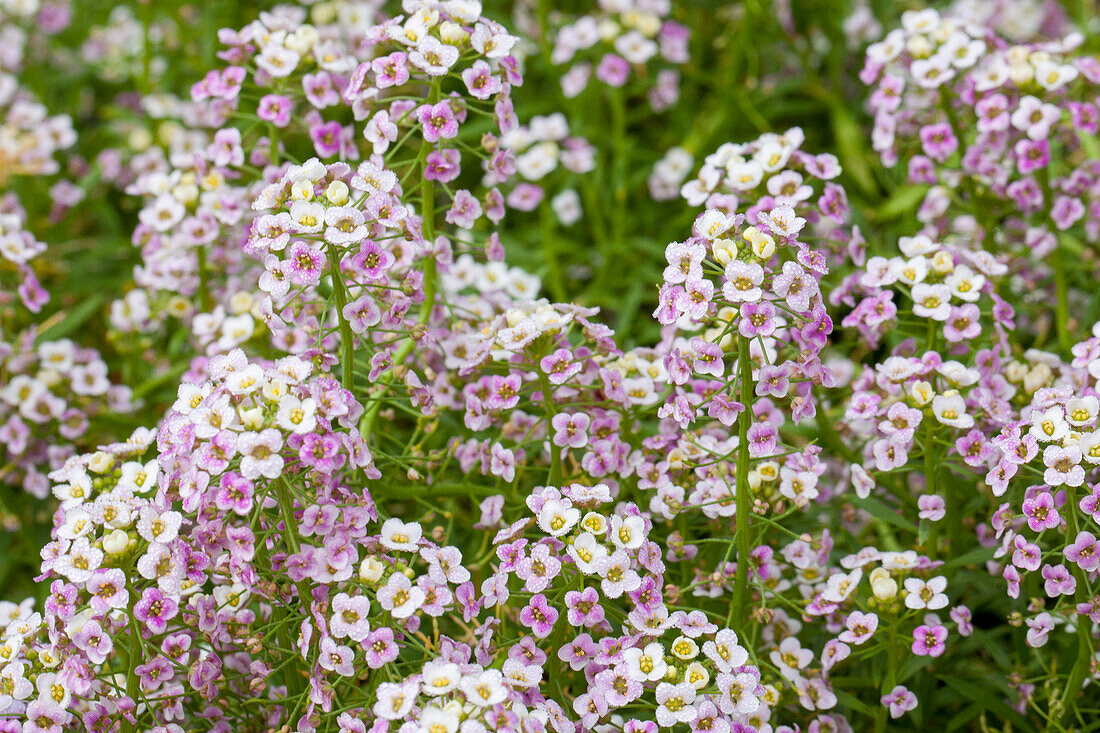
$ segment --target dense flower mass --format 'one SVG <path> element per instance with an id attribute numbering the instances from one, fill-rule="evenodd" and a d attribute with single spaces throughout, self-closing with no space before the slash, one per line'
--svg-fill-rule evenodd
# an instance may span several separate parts
<path id="1" fill-rule="evenodd" d="M 0 681 L 2 733 L 241 731 L 399 733 L 776 733 L 908 730 L 1093 730 L 1100 713 L 1100 341 L 1100 101 L 1100 57 L 1088 11 L 1028 0 L 899 9 L 853 0 L 829 6 L 746 3 L 714 8 L 660 0 L 601 0 L 590 7 L 469 0 L 336 0 L 289 2 L 258 12 L 235 3 L 119 5 L 25 0 L 0 3 Z"/>

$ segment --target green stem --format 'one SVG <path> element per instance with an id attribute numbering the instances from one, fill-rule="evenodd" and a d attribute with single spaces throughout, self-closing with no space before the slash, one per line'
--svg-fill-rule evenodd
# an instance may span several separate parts
<path id="1" fill-rule="evenodd" d="M 547 375 L 539 368 L 539 378 L 546 409 L 547 439 L 550 445 L 551 463 L 549 485 L 560 488 L 563 476 L 563 470 L 561 454 L 561 449 L 552 442 L 553 431 L 552 420 L 556 414 L 556 410 L 552 397 L 552 386 Z"/>
<path id="2" fill-rule="evenodd" d="M 747 627 L 746 607 L 749 593 L 748 571 L 751 556 L 750 523 L 752 508 L 752 497 L 748 477 L 750 460 L 747 433 L 753 419 L 752 406 L 754 385 L 748 339 L 738 337 L 739 350 L 738 369 L 740 384 L 740 400 L 745 407 L 739 417 L 738 433 L 739 437 L 736 467 L 736 522 L 735 537 L 737 548 L 737 563 L 734 584 L 734 594 L 733 598 L 734 616 L 743 629 Z"/>
<path id="3" fill-rule="evenodd" d="M 627 209 L 626 204 L 627 189 L 626 182 L 626 172 L 628 168 L 629 148 L 626 137 L 626 119 L 625 100 L 621 89 L 611 89 L 609 98 L 611 117 L 611 139 L 612 143 L 610 201 L 610 240 L 602 253 L 601 276 L 597 279 L 602 283 L 618 280 L 620 273 L 618 264 L 626 251 L 625 238 Z"/>
<path id="4" fill-rule="evenodd" d="M 1063 711 L 1062 724 L 1058 729 L 1072 727 L 1072 721 L 1076 713 L 1077 699 L 1090 668 L 1095 648 L 1091 633 L 1092 624 L 1088 615 L 1079 613 L 1077 619 L 1077 657 L 1066 682 L 1061 701 Z M 1068 541 L 1076 538 L 1078 531 L 1076 496 L 1076 489 L 1066 485 L 1067 494 L 1066 501 L 1068 531 L 1066 536 Z M 1075 562 L 1070 565 L 1077 584 L 1074 597 L 1075 603 L 1087 603 L 1091 595 L 1089 591 L 1086 574 Z M 1057 723 L 1051 721 L 1048 730 Z"/>
<path id="5" fill-rule="evenodd" d="M 297 524 L 293 511 L 293 498 L 286 478 L 282 477 L 274 482 L 276 496 L 284 526 L 284 534 L 292 554 L 297 554 L 300 550 L 300 544 L 297 532 Z M 289 662 L 284 676 L 287 684 L 287 701 L 301 700 L 305 689 L 303 685 L 304 670 L 302 670 L 296 651 L 293 662 Z M 280 643 L 292 650 L 296 649 L 293 637 L 294 630 L 290 625 L 281 623 L 286 617 L 285 609 L 280 605 L 274 613 L 279 614 Z M 306 584 L 301 581 L 296 584 L 300 604 L 312 604 L 312 597 Z"/>
<path id="6" fill-rule="evenodd" d="M 563 270 L 560 255 L 557 251 L 554 233 L 555 225 L 555 220 L 552 208 L 548 202 L 544 202 L 539 208 L 541 241 L 543 254 L 547 270 L 547 279 L 550 292 L 555 301 L 564 302 L 568 299 L 565 291 Z"/>
<path id="7" fill-rule="evenodd" d="M 1068 329 L 1069 315 L 1067 275 L 1063 247 L 1060 241 L 1051 256 L 1055 276 L 1056 302 L 1055 312 L 1056 320 L 1056 332 L 1060 346 L 1068 353 L 1073 345 L 1073 339 Z"/>
<path id="8" fill-rule="evenodd" d="M 127 671 L 126 694 L 136 706 L 140 680 L 139 676 L 136 671 L 140 648 L 141 633 L 132 610 L 128 610 L 130 637 L 128 651 Z M 134 733 L 136 729 L 134 724 L 123 718 L 122 723 L 122 733 Z"/>
<path id="9" fill-rule="evenodd" d="M 426 159 L 434 146 L 425 140 L 418 154 L 416 165 L 420 172 L 420 203 L 422 223 L 422 236 L 430 250 L 434 246 L 435 234 L 435 182 L 428 179 L 424 174 L 426 167 Z M 424 300 L 421 305 L 417 322 L 419 326 L 426 326 L 429 320 L 436 301 L 437 291 L 437 266 L 434 253 L 430 252 L 425 259 L 424 274 Z M 372 434 L 373 425 L 382 406 L 385 389 L 385 385 L 378 393 L 360 421 L 360 433 L 365 439 Z M 416 344 L 416 340 L 412 335 L 405 338 L 393 356 L 393 367 L 399 366 L 408 358 Z M 440 99 L 439 81 L 435 81 L 429 99 L 433 104 Z"/>
<path id="10" fill-rule="evenodd" d="M 329 243 L 327 249 L 327 254 L 330 271 L 333 282 L 334 297 L 336 305 L 341 337 L 341 366 L 342 374 L 341 383 L 344 388 L 354 393 L 354 335 L 350 325 L 344 313 L 348 300 L 347 289 L 340 270 L 340 253 L 334 244 Z"/>
<path id="11" fill-rule="evenodd" d="M 893 620 L 890 624 L 885 673 L 880 691 L 882 696 L 889 694 L 896 685 L 896 652 L 900 648 L 898 644 L 897 621 Z M 880 706 L 877 712 L 874 729 L 875 733 L 883 733 L 886 729 L 889 709 L 885 706 Z"/>
<path id="12" fill-rule="evenodd" d="M 204 245 L 200 245 L 196 248 L 197 266 L 197 272 L 199 280 L 197 295 L 200 309 L 204 312 L 210 312 L 213 308 L 212 298 L 210 294 L 208 278 L 209 272 L 207 262 L 206 251 Z"/>

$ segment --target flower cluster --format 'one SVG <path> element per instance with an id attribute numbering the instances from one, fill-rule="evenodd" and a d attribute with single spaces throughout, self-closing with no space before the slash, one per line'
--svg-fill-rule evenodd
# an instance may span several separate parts
<path id="1" fill-rule="evenodd" d="M 1100 236 L 1099 205 L 1094 196 L 1097 173 L 1091 141 L 1097 130 L 1096 86 L 1100 79 L 1100 67 L 1093 58 L 1077 51 L 1082 38 L 1074 33 L 1055 41 L 1010 45 L 980 26 L 930 10 L 905 12 L 901 26 L 870 47 L 861 79 L 874 88 L 867 103 L 876 120 L 871 142 L 887 164 L 906 163 L 910 182 L 929 186 L 917 218 L 935 225 L 940 236 L 961 225 L 957 217 L 967 216 L 969 235 L 986 241 L 986 250 L 995 246 L 1040 259 L 1058 247 L 1058 240 L 1072 234 L 1094 244 Z"/>
<path id="2" fill-rule="evenodd" d="M 477 0 L 331 0 L 281 5 L 252 16 L 246 7 L 139 3 L 133 10 L 76 4 L 76 24 L 61 1 L 0 3 L 0 475 L 6 596 L 0 603 L 0 731 L 450 733 L 776 733 L 945 728 L 1085 730 L 1100 713 L 1088 692 L 1100 677 L 1100 321 L 1093 284 L 1098 234 L 1097 63 L 1066 12 L 1022 0 L 896 11 L 858 0 L 849 12 L 745 3 L 720 11 L 658 0 L 602 0 L 581 16 L 547 2 L 515 4 L 515 34 Z M 845 83 L 852 49 L 868 44 L 861 86 Z"/>
<path id="3" fill-rule="evenodd" d="M 680 74 L 675 68 L 689 62 L 688 46 L 689 32 L 685 26 L 669 18 L 672 4 L 664 0 L 642 0 L 638 2 L 599 1 L 596 11 L 561 24 L 555 35 L 551 59 L 554 64 L 571 66 L 561 77 L 561 87 L 566 97 L 574 97 L 584 92 L 594 74 L 597 81 L 611 88 L 621 88 L 635 81 L 634 86 L 642 85 L 652 109 L 659 112 L 675 104 L 679 97 Z"/>
<path id="4" fill-rule="evenodd" d="M 547 194 L 541 182 L 560 168 L 577 175 L 591 172 L 595 167 L 594 150 L 585 138 L 570 135 L 568 123 L 564 115 L 534 116 L 528 124 L 515 127 L 502 136 L 500 144 L 511 151 L 515 159 L 515 171 L 523 180 L 513 187 L 506 197 L 506 204 L 513 209 L 523 211 L 533 210 L 541 204 Z M 550 199 L 550 205 L 562 225 L 569 226 L 577 222 L 582 216 L 581 200 L 576 190 L 569 188 L 560 191 Z M 497 174 L 490 170 L 488 174 L 491 179 Z"/>

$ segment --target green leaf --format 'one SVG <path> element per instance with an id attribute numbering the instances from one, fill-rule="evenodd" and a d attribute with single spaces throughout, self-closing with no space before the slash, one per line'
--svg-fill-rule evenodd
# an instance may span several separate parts
<path id="1" fill-rule="evenodd" d="M 918 535 L 918 527 L 912 522 L 904 518 L 898 511 L 880 500 L 873 497 L 863 499 L 857 498 L 852 502 L 857 506 L 873 516 L 899 528 Z"/>
<path id="2" fill-rule="evenodd" d="M 858 712 L 873 718 L 877 711 L 861 701 L 857 698 L 849 693 L 838 689 L 834 689 L 834 693 L 840 703 Z"/>
<path id="3" fill-rule="evenodd" d="M 988 688 L 977 685 L 970 681 L 945 675 L 936 676 L 947 685 L 951 692 L 960 695 L 968 700 L 978 704 L 988 711 L 996 714 L 1002 718 L 1013 720 L 1020 720 L 1021 716 L 1012 708 L 1006 704 L 998 694 Z"/>
<path id="4" fill-rule="evenodd" d="M 95 314 L 106 300 L 106 295 L 99 294 L 89 298 L 66 314 L 60 321 L 38 333 L 35 342 L 39 344 L 46 341 L 53 341 L 64 337 L 74 332 Z"/>
<path id="5" fill-rule="evenodd" d="M 867 135 L 855 118 L 842 103 L 833 103 L 831 116 L 833 129 L 837 144 L 839 157 L 843 164 L 843 171 L 852 178 L 864 194 L 871 195 L 876 192 L 877 186 L 869 162 L 870 154 L 866 145 Z"/>
<path id="6" fill-rule="evenodd" d="M 949 720 L 946 726 L 947 733 L 963 729 L 972 721 L 981 714 L 984 709 L 982 705 L 976 703 L 970 705 Z"/>
<path id="7" fill-rule="evenodd" d="M 886 221 L 902 217 L 915 211 L 923 200 L 930 187 L 925 184 L 915 184 L 901 187 L 895 190 L 884 203 L 868 213 L 868 217 L 872 220 L 878 222 Z"/>
<path id="8" fill-rule="evenodd" d="M 922 546 L 927 543 L 932 527 L 932 523 L 930 520 L 922 518 L 919 523 L 918 544 Z"/>
<path id="9" fill-rule="evenodd" d="M 987 548 L 981 547 L 962 555 L 954 558 L 948 561 L 942 566 L 942 570 L 948 570 L 967 565 L 982 563 L 993 558 L 996 548 Z"/>

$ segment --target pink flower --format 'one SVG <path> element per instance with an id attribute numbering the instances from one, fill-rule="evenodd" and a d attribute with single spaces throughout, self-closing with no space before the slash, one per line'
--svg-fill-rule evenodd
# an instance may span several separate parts
<path id="1" fill-rule="evenodd" d="M 464 70 L 461 74 L 462 79 L 471 95 L 478 99 L 484 100 L 502 91 L 502 85 L 500 79 L 493 75 L 490 67 L 485 61 L 479 59 L 470 67 Z"/>
<path id="2" fill-rule="evenodd" d="M 337 644 L 331 637 L 324 637 L 320 643 L 319 663 L 322 668 L 333 671 L 342 676 L 350 677 L 355 675 L 354 658 L 354 651 L 349 647 Z"/>
<path id="3" fill-rule="evenodd" d="M 630 74 L 630 65 L 626 60 L 615 54 L 608 53 L 603 56 L 597 66 L 595 74 L 598 79 L 609 86 L 618 88 L 625 84 Z"/>
<path id="4" fill-rule="evenodd" d="M 559 413 L 552 418 L 551 423 L 554 430 L 553 443 L 560 447 L 582 448 L 588 444 L 588 435 L 587 431 L 591 421 L 590 417 L 584 413 Z"/>
<path id="5" fill-rule="evenodd" d="M 1062 563 L 1057 565 L 1043 564 L 1042 575 L 1045 581 L 1044 589 L 1048 597 L 1055 598 L 1060 595 L 1073 595 L 1076 589 L 1076 579 Z"/>
<path id="6" fill-rule="evenodd" d="M 582 363 L 578 360 L 574 360 L 572 352 L 565 348 L 560 348 L 551 354 L 544 357 L 540 360 L 540 368 L 548 377 L 551 384 L 556 385 L 563 384 L 582 370 Z"/>
<path id="7" fill-rule="evenodd" d="M 345 593 L 339 593 L 332 599 L 332 616 L 329 623 L 329 628 L 334 637 L 339 638 L 349 637 L 357 642 L 363 642 L 369 634 L 370 626 L 367 617 L 370 610 L 370 599 L 363 595 L 350 596 Z"/>
<path id="8" fill-rule="evenodd" d="M 605 617 L 604 608 L 599 604 L 599 592 L 594 587 L 588 587 L 581 591 L 568 591 L 565 596 L 565 602 L 567 610 L 567 622 L 574 627 L 594 627 L 602 623 Z"/>
<path id="9" fill-rule="evenodd" d="M 973 339 L 981 335 L 980 310 L 978 306 L 970 302 L 956 307 L 952 307 L 949 314 L 944 323 L 943 334 L 950 343 L 957 343 Z"/>
<path id="10" fill-rule="evenodd" d="M 693 337 L 689 344 L 694 355 L 693 368 L 698 374 L 708 374 L 720 379 L 724 371 L 723 352 L 720 346 L 698 337 Z"/>
<path id="11" fill-rule="evenodd" d="M 1028 646 L 1034 648 L 1038 648 L 1043 646 L 1047 643 L 1049 635 L 1054 627 L 1054 620 L 1051 614 L 1047 612 L 1041 612 L 1033 618 L 1024 620 L 1028 630 L 1026 637 Z"/>
<path id="12" fill-rule="evenodd" d="M 948 631 L 946 627 L 942 625 L 929 626 L 924 624 L 914 628 L 913 635 L 914 640 L 911 646 L 913 653 L 919 656 L 926 656 L 937 657 L 943 654 Z"/>
<path id="13" fill-rule="evenodd" d="M 459 125 L 448 102 L 443 101 L 433 105 L 424 104 L 417 108 L 416 115 L 422 127 L 422 131 L 425 141 L 432 143 L 437 142 L 441 139 L 448 139 L 455 138 L 458 133 Z"/>
<path id="14" fill-rule="evenodd" d="M 926 155 L 936 161 L 943 162 L 958 150 L 959 143 L 952 131 L 950 124 L 943 122 L 922 127 L 919 134 L 923 149 Z"/>
<path id="15" fill-rule="evenodd" d="M 1033 531 L 1038 532 L 1057 527 L 1061 522 L 1061 516 L 1056 508 L 1053 495 L 1048 491 L 1042 491 L 1035 495 L 1024 499 L 1022 506 L 1023 513 L 1027 518 L 1029 528 Z"/>
<path id="16" fill-rule="evenodd" d="M 1050 161 L 1050 152 L 1049 143 L 1045 140 L 1021 140 L 1016 143 L 1014 150 L 1017 170 L 1024 176 L 1046 167 Z"/>
<path id="17" fill-rule="evenodd" d="M 837 637 L 840 641 L 856 645 L 861 645 L 869 640 L 877 628 L 879 619 L 875 613 L 865 613 L 858 611 L 853 611 L 845 621 L 846 630 Z"/>
<path id="18" fill-rule="evenodd" d="M 758 336 L 770 336 L 776 331 L 775 309 L 773 305 L 765 300 L 761 302 L 744 302 L 740 307 L 740 318 L 738 322 L 738 332 L 746 338 L 754 338 Z"/>
<path id="19" fill-rule="evenodd" d="M 945 502 L 942 496 L 936 495 L 923 495 L 918 498 L 919 518 L 935 522 L 943 519 L 946 514 Z"/>
<path id="20" fill-rule="evenodd" d="M 519 619 L 521 623 L 531 629 L 533 634 L 540 639 L 549 636 L 559 616 L 558 610 L 550 606 L 545 595 L 538 593 L 532 597 L 529 603 L 521 610 Z"/>
<path id="21" fill-rule="evenodd" d="M 371 61 L 371 66 L 375 79 L 375 84 L 379 89 L 383 89 L 394 86 L 399 86 L 409 81 L 410 75 L 407 64 L 407 55 L 403 52 L 394 52 L 386 56 L 376 58 Z"/>
<path id="22" fill-rule="evenodd" d="M 163 634 L 167 629 L 167 621 L 175 617 L 178 610 L 178 605 L 175 600 L 165 595 L 159 588 L 153 587 L 144 589 L 141 599 L 134 605 L 134 615 L 137 620 L 142 622 L 152 634 Z"/>
<path id="23" fill-rule="evenodd" d="M 881 698 L 881 704 L 888 708 L 891 718 L 895 719 L 899 718 L 907 712 L 914 710 L 918 704 L 916 696 L 905 687 L 901 685 L 897 685 L 886 695 Z"/>
<path id="24" fill-rule="evenodd" d="M 1063 553 L 1067 560 L 1075 563 L 1086 572 L 1091 572 L 1100 569 L 1100 544 L 1095 535 L 1088 531 L 1080 531 L 1073 543 L 1064 548 Z"/>

